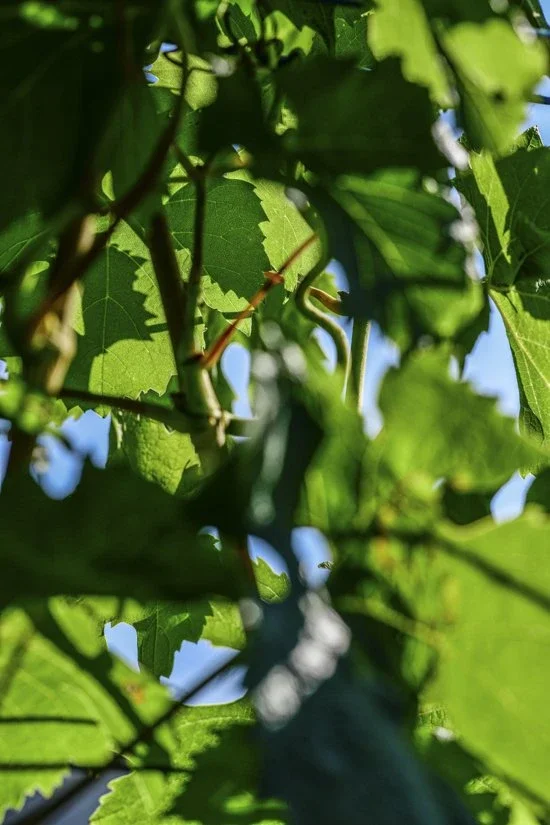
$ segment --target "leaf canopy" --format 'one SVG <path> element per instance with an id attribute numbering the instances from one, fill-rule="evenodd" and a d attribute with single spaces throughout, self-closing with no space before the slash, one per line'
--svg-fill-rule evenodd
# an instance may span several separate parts
<path id="1" fill-rule="evenodd" d="M 103 825 L 355 825 L 543 825 L 549 818 L 546 648 L 549 640 L 549 340 L 549 150 L 536 127 L 518 134 L 549 71 L 548 25 L 538 0 L 157 0 L 5 1 L 0 9 L 1 110 L 0 159 L 0 458 L 0 820 L 24 825 L 72 817 L 94 786 L 110 780 L 89 821 Z M 505 325 L 519 392 L 519 424 L 463 378 L 496 311 Z M 111 419 L 107 467 L 100 470 L 84 459 L 77 417 L 86 409 Z M 499 525 L 491 514 L 495 494 L 517 473 L 531 477 L 525 513 Z M 105 627 L 135 631 L 138 671 L 108 653 Z M 56 455 L 74 470 L 73 490 L 58 500 L 45 494 L 57 470 Z M 235 657 L 216 669 L 189 672 L 190 652 Z M 392 341 L 392 368 L 381 362 L 380 335 Z M 506 352 L 492 348 L 489 369 L 500 371 Z M 215 687 L 226 703 L 206 705 L 204 689 Z M 175 691 L 182 666 L 187 690 Z"/>

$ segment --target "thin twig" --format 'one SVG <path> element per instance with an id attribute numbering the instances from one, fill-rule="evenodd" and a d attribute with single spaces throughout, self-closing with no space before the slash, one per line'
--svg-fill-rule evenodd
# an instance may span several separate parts
<path id="1" fill-rule="evenodd" d="M 0 773 L 7 773 L 29 771 L 54 771 L 64 770 L 79 771 L 91 773 L 103 770 L 101 765 L 88 765 L 72 764 L 65 762 L 39 763 L 17 763 L 0 763 Z M 152 764 L 132 766 L 122 761 L 108 770 L 119 770 L 127 772 L 148 772 L 155 771 L 168 774 L 179 773 L 189 773 L 189 767 L 185 768 L 163 764 Z"/>
<path id="2" fill-rule="evenodd" d="M 310 245 L 317 240 L 317 234 L 314 233 L 295 249 L 277 271 L 265 273 L 265 279 L 263 284 L 257 292 L 253 295 L 248 304 L 237 316 L 233 322 L 227 327 L 209 349 L 203 354 L 202 364 L 205 369 L 210 369 L 214 367 L 221 357 L 237 329 L 238 325 L 252 313 L 265 299 L 274 286 L 284 283 L 284 274 L 288 269 Z"/>
<path id="3" fill-rule="evenodd" d="M 356 317 L 353 322 L 351 345 L 350 370 L 349 379 L 346 392 L 347 401 L 361 413 L 363 398 L 370 325 L 366 319 Z"/>
<path id="4" fill-rule="evenodd" d="M 204 246 L 204 232 L 206 212 L 206 186 L 205 167 L 195 167 L 193 177 L 196 192 L 193 237 L 193 243 L 191 267 L 187 284 L 187 296 L 185 309 L 184 326 L 182 332 L 182 353 L 189 358 L 195 354 L 195 316 L 200 296 L 201 282 L 203 266 Z"/>
<path id="5" fill-rule="evenodd" d="M 66 793 L 48 801 L 37 810 L 31 810 L 28 814 L 18 818 L 18 825 L 40 825 L 44 819 L 57 811 L 92 785 L 98 778 L 107 773 L 120 769 L 120 760 L 124 757 L 130 756 L 138 745 L 150 741 L 159 727 L 167 723 L 178 713 L 187 709 L 183 706 L 215 679 L 233 666 L 239 654 L 236 654 L 233 658 L 217 668 L 182 696 L 172 705 L 153 723 L 145 726 L 125 745 L 116 752 L 106 763 L 93 769 L 68 789 Z M 127 766 L 131 769 L 136 770 L 131 766 Z"/>
<path id="6" fill-rule="evenodd" d="M 139 415 L 158 421 L 171 429 L 184 433 L 188 433 L 202 427 L 207 418 L 204 414 L 195 414 L 191 411 L 183 413 L 179 410 L 167 408 L 160 405 L 127 398 L 93 393 L 86 390 L 63 388 L 56 396 L 62 399 L 72 399 L 96 406 L 104 406 Z M 226 433 L 237 436 L 249 436 L 253 431 L 257 423 L 254 419 L 240 418 L 224 412 L 223 416 L 226 423 Z"/>
<path id="7" fill-rule="evenodd" d="M 168 328 L 172 351 L 178 379 L 180 392 L 185 392 L 180 345 L 182 333 L 185 321 L 186 290 L 174 250 L 169 226 L 164 210 L 159 210 L 153 217 L 151 221 L 148 243 L 150 254 Z"/>
<path id="8" fill-rule="evenodd" d="M 220 335 L 207 351 L 202 356 L 201 362 L 204 369 L 211 369 L 217 364 L 231 340 L 239 325 L 242 321 L 250 317 L 252 313 L 265 299 L 274 286 L 278 285 L 283 283 L 283 278 L 277 272 L 270 272 L 266 274 L 264 282 L 262 286 L 250 300 L 247 306 L 239 313 L 235 319 Z"/>
<path id="9" fill-rule="evenodd" d="M 310 298 L 313 298 L 323 305 L 328 310 L 337 315 L 346 317 L 348 314 L 344 308 L 341 300 L 332 296 L 323 290 L 312 286 L 309 289 L 309 294 Z"/>
<path id="10" fill-rule="evenodd" d="M 344 382 L 346 378 L 349 366 L 349 350 L 345 332 L 339 324 L 311 303 L 310 298 L 310 290 L 313 283 L 324 271 L 328 262 L 326 254 L 311 271 L 301 280 L 295 295 L 296 304 L 303 315 L 313 323 L 322 328 L 331 338 L 335 345 L 337 366 L 341 369 Z"/>
<path id="11" fill-rule="evenodd" d="M 173 143 L 173 148 L 180 164 L 187 174 L 187 181 L 195 179 L 196 170 L 197 168 L 191 162 L 187 155 L 183 151 L 176 141 Z M 180 179 L 176 177 L 172 177 L 170 182 L 184 182 L 186 179 Z"/>

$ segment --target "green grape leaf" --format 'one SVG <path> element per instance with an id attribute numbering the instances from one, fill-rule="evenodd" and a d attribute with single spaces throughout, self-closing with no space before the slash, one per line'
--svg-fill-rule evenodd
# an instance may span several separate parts
<path id="1" fill-rule="evenodd" d="M 548 323 L 550 319 L 550 286 L 546 283 L 534 278 L 522 278 L 504 292 L 492 291 L 492 296 L 502 316 L 512 351 L 520 388 L 520 426 L 523 431 L 545 445 L 550 444 L 550 352 L 548 346 Z M 531 470 L 538 465 L 529 465 Z"/>
<path id="2" fill-rule="evenodd" d="M 436 718 L 440 714 L 434 713 L 435 723 L 430 725 L 425 722 L 416 733 L 417 740 L 421 740 L 421 752 L 428 765 L 447 783 L 460 794 L 465 805 L 477 821 L 510 822 L 518 821 L 526 825 L 535 825 L 536 820 L 529 816 L 528 808 L 523 805 L 520 796 L 510 792 L 503 782 L 487 775 L 484 765 L 455 740 L 451 731 Z M 448 740 L 442 732 L 442 726 L 447 733 Z M 429 715 L 423 712 L 423 718 Z"/>
<path id="3" fill-rule="evenodd" d="M 200 461 L 189 434 L 170 430 L 162 423 L 145 417 L 126 413 L 116 413 L 114 425 L 117 432 L 117 450 L 114 454 L 115 460 L 122 453 L 131 468 L 147 481 L 155 482 L 168 493 L 184 496 L 196 487 L 202 477 Z"/>
<path id="4" fill-rule="evenodd" d="M 218 94 L 214 103 L 202 111 L 199 126 L 199 145 L 201 150 L 209 154 L 222 150 L 231 151 L 234 145 L 244 146 L 255 155 L 255 170 L 259 175 L 258 164 L 262 167 L 267 162 L 265 172 L 278 173 L 273 160 L 279 157 L 278 141 L 268 129 L 265 120 L 261 86 L 255 76 L 248 71 L 244 65 L 232 66 L 228 64 L 228 76 L 220 77 L 218 81 Z"/>
<path id="5" fill-rule="evenodd" d="M 491 296 L 502 316 L 514 359 L 520 391 L 520 427 L 542 443 L 548 439 L 550 430 L 550 409 L 548 405 L 550 366 L 547 355 L 547 322 L 550 317 L 550 294 L 547 284 L 548 274 L 547 252 L 550 242 L 550 222 L 542 205 L 546 201 L 547 183 L 550 179 L 550 155 L 547 149 L 540 148 L 540 138 L 536 130 L 529 130 L 520 138 L 519 147 L 513 154 L 496 162 L 487 152 L 471 155 L 472 174 L 459 177 L 456 185 L 475 209 L 483 243 L 483 252 Z M 538 465 L 529 465 L 532 470 Z"/>
<path id="6" fill-rule="evenodd" d="M 452 578 L 455 596 L 452 605 L 455 621 L 447 633 L 448 651 L 441 660 L 436 688 L 437 694 L 446 704 L 456 729 L 463 742 L 491 768 L 548 801 L 548 769 L 544 754 L 548 748 L 548 729 L 540 723 L 546 712 L 547 698 L 544 674 L 544 651 L 550 639 L 550 579 L 546 562 L 550 538 L 550 523 L 537 512 L 527 511 L 521 518 L 497 527 L 489 519 L 468 527 L 448 527 L 440 531 L 441 538 L 447 543 L 448 551 L 444 568 Z"/>
<path id="7" fill-rule="evenodd" d="M 532 443 L 515 434 L 513 419 L 498 414 L 494 399 L 478 396 L 466 384 L 453 381 L 448 374 L 448 359 L 444 354 L 434 351 L 417 354 L 409 358 L 401 369 L 390 371 L 383 382 L 379 402 L 384 420 L 384 428 L 378 437 L 384 461 L 398 478 L 405 479 L 416 474 L 425 474 L 433 480 L 444 478 L 459 492 L 493 492 L 518 469 L 532 462 L 548 461 L 548 456 Z"/>
<path id="8" fill-rule="evenodd" d="M 0 51 L 5 69 L 0 85 L 2 119 L 5 124 L 0 141 L 0 171 L 6 186 L 0 217 L 1 229 L 30 211 L 37 210 L 48 217 L 60 209 L 77 191 L 82 182 L 76 170 L 90 162 L 95 142 L 101 133 L 121 84 L 113 25 L 96 30 L 89 28 L 84 16 L 70 16 L 68 26 L 61 28 L 43 28 L 17 12 L 18 4 L 11 0 L 7 5 L 14 12 L 8 22 L 3 23 Z M 32 52 L 37 58 L 31 63 L 26 58 Z M 78 104 L 85 99 L 89 105 L 83 107 Z"/>
<path id="9" fill-rule="evenodd" d="M 263 247 L 263 235 L 260 229 L 261 222 L 265 220 L 265 212 L 251 183 L 225 178 L 210 180 L 207 190 L 205 228 L 203 294 L 206 305 L 223 312 L 236 311 L 245 307 L 248 301 L 264 282 L 264 272 L 269 270 L 269 262 Z M 195 192 L 193 185 L 185 185 L 170 197 L 166 205 L 166 210 L 184 275 L 189 271 L 193 241 L 193 231 Z"/>
<path id="10" fill-rule="evenodd" d="M 48 798 L 74 766 L 99 767 L 108 762 L 119 743 L 129 740 L 146 725 L 160 716 L 169 705 L 166 690 L 145 675 L 137 673 L 107 653 L 104 638 L 98 633 L 94 617 L 61 599 L 54 599 L 47 608 L 44 604 L 32 605 L 28 616 L 20 609 L 5 612 L 0 619 L 1 646 L 0 655 L 0 716 L 2 781 L 0 785 L 0 816 L 9 808 L 20 809 L 26 797 L 37 792 Z"/>
<path id="11" fill-rule="evenodd" d="M 230 29 L 231 37 L 227 36 L 229 40 L 246 41 L 250 43 L 257 43 L 260 27 L 258 19 L 258 15 L 253 13 L 255 11 L 254 6 L 249 0 L 245 0 L 245 2 L 232 2 L 228 13 L 228 17 L 224 22 L 224 27 L 228 34 Z"/>
<path id="12" fill-rule="evenodd" d="M 45 256 L 43 260 L 38 259 L 28 265 L 18 282 L 18 288 L 16 292 L 11 291 L 9 298 L 11 305 L 11 336 L 15 332 L 17 337 L 17 322 L 24 317 L 30 317 L 43 299 L 50 270 L 50 263 L 47 249 L 43 248 L 39 251 Z M 6 312 L 5 299 L 0 299 L 0 353 L 2 358 L 18 356 L 17 350 L 8 333 L 8 318 L 2 319 L 2 315 Z M 24 247 L 14 246 L 12 262 L 17 266 L 17 261 L 19 250 L 24 257 L 25 253 Z M 11 232 L 11 226 L 7 234 Z M 31 228 L 35 225 L 31 223 Z"/>
<path id="13" fill-rule="evenodd" d="M 326 221 L 332 253 L 343 265 L 350 281 L 351 294 L 345 308 L 351 315 L 363 315 L 379 322 L 385 331 L 404 349 L 423 335 L 432 335 L 437 339 L 453 337 L 479 312 L 482 302 L 479 286 L 466 273 L 466 249 L 460 237 L 471 229 L 455 208 L 441 196 L 421 189 L 412 173 L 403 170 L 382 172 L 370 177 L 341 177 L 326 196 L 312 195 Z"/>
<path id="14" fill-rule="evenodd" d="M 290 581 L 288 575 L 283 572 L 279 574 L 275 573 L 263 558 L 259 557 L 253 561 L 253 568 L 257 586 L 260 597 L 263 601 L 270 602 L 279 602 L 285 599 L 290 589 Z"/>
<path id="15" fill-rule="evenodd" d="M 362 11 L 358 14 L 357 8 L 343 7 L 341 6 L 335 9 L 335 27 L 336 35 L 335 56 L 339 58 L 354 58 L 360 68 L 369 69 L 373 67 L 375 60 L 367 41 L 368 22 L 370 18 L 370 10 Z"/>
<path id="16" fill-rule="evenodd" d="M 143 78 L 141 82 L 135 82 L 128 86 L 117 101 L 115 110 L 110 119 L 109 125 L 98 148 L 96 162 L 101 173 L 110 170 L 112 193 L 117 200 L 125 195 L 145 171 L 168 124 L 168 120 L 165 115 L 157 113 L 153 94 Z M 160 186 L 158 191 L 149 197 L 146 202 L 160 203 Z M 140 211 L 146 207 L 142 203 Z"/>
<path id="17" fill-rule="evenodd" d="M 47 220 L 57 214 L 69 218 L 76 205 L 77 198 L 91 194 L 91 183 L 101 164 L 97 149 L 122 98 L 139 68 L 152 26 L 162 12 L 161 4 L 136 9 L 126 33 L 126 58 L 121 60 L 117 16 L 113 9 L 105 8 L 95 18 L 88 6 L 58 13 L 52 8 L 41 9 L 39 4 L 5 2 L 0 51 L 5 68 L 0 86 L 3 120 L 6 124 L 0 141 L 2 178 L 7 185 L 0 216 L 0 229 L 30 212 L 39 211 Z M 29 52 L 37 56 L 31 66 L 27 59 Z"/>
<path id="18" fill-rule="evenodd" d="M 139 603 L 133 600 L 125 600 L 115 615 L 105 614 L 105 620 L 109 619 L 115 626 L 119 622 L 126 622 L 134 627 L 137 634 L 139 663 L 157 677 L 163 676 L 169 677 L 173 669 L 174 657 L 184 641 L 196 643 L 200 640 L 209 641 L 213 644 L 242 650 L 245 646 L 245 636 L 238 607 L 232 603 L 219 601 L 173 602 L 158 602 Z"/>
<path id="19" fill-rule="evenodd" d="M 279 269 L 302 243 L 312 235 L 312 229 L 293 202 L 285 195 L 285 189 L 281 184 L 264 180 L 255 181 L 255 192 L 259 198 L 267 219 L 259 223 L 264 236 L 264 248 L 273 271 Z M 284 285 L 286 290 L 294 291 L 301 278 L 311 270 L 319 258 L 319 244 L 311 244 L 284 273 Z"/>
<path id="20" fill-rule="evenodd" d="M 361 505 L 359 481 L 367 440 L 364 434 L 364 422 L 358 414 L 340 401 L 336 387 L 337 379 L 328 380 L 323 368 L 315 375 L 312 368 L 305 401 L 324 433 L 323 440 L 305 475 L 296 519 L 298 523 L 325 531 L 344 529 L 359 522 Z"/>
<path id="21" fill-rule="evenodd" d="M 376 10 L 369 23 L 369 44 L 378 60 L 393 55 L 401 58 L 403 75 L 409 80 L 427 87 L 435 103 L 448 108 L 453 105 L 453 85 L 459 93 L 459 116 L 473 147 L 488 147 L 493 152 L 501 154 L 510 148 L 524 119 L 526 106 L 535 86 L 545 72 L 545 47 L 541 44 L 521 37 L 508 20 L 492 14 L 488 4 L 463 4 L 433 3 L 428 0 L 376 0 Z"/>
<path id="22" fill-rule="evenodd" d="M 472 173 L 459 176 L 456 182 L 457 187 L 474 209 L 480 229 L 480 235 L 487 274 L 490 284 L 499 287 L 508 286 L 525 275 L 539 274 L 544 252 L 549 241 L 550 223 L 545 210 L 540 207 L 546 200 L 547 182 L 550 178 L 550 151 L 545 148 L 538 148 L 539 135 L 535 130 L 523 135 L 518 149 L 510 155 L 497 161 L 487 152 L 472 153 L 470 158 Z"/>
<path id="23" fill-rule="evenodd" d="M 315 31 L 322 39 L 331 52 L 334 48 L 336 42 L 335 31 L 335 8 L 333 4 L 319 0 L 306 0 L 306 2 L 296 2 L 296 0 L 267 0 L 267 5 L 270 9 L 280 11 L 299 29 L 307 26 Z"/>
<path id="24" fill-rule="evenodd" d="M 180 816 L 183 822 L 199 822 L 205 825 L 217 825 L 221 821 L 230 825 L 277 825 L 288 821 L 286 807 L 281 800 L 260 798 L 257 791 L 260 773 L 258 755 L 248 731 L 234 726 L 222 732 L 219 743 L 215 749 L 204 750 L 196 757 L 194 770 L 184 793 L 174 801 L 170 814 Z M 225 781 L 220 789 L 218 778 L 222 774 Z"/>
<path id="25" fill-rule="evenodd" d="M 529 489 L 526 498 L 526 502 L 540 505 L 546 512 L 550 512 L 550 469 L 546 469 L 537 477 Z"/>
<path id="26" fill-rule="evenodd" d="M 376 58 L 380 60 L 392 56 L 399 56 L 402 61 L 402 71 L 405 78 L 411 82 L 427 86 L 434 101 L 443 106 L 452 105 L 452 98 L 447 71 L 438 51 L 424 8 L 423 0 L 376 0 L 376 10 L 369 19 L 368 32 L 368 43 Z"/>
<path id="27" fill-rule="evenodd" d="M 189 155 L 198 156 L 202 154 L 198 147 L 199 131 L 199 110 L 212 104 L 217 96 L 217 81 L 207 61 L 193 54 L 187 54 L 189 70 L 185 92 L 185 104 L 182 112 L 176 138 L 177 143 L 182 151 Z M 152 76 L 151 96 L 156 110 L 161 116 L 171 112 L 181 91 L 182 79 L 182 69 L 181 65 L 182 55 L 180 51 L 167 53 L 161 51 L 149 69 Z"/>
<path id="28" fill-rule="evenodd" d="M 171 726 L 170 737 L 174 744 L 166 762 L 182 771 L 171 775 L 151 770 L 131 774 L 112 781 L 109 785 L 110 792 L 101 799 L 100 806 L 91 819 L 92 825 L 125 825 L 138 820 L 149 825 L 167 825 L 171 823 L 199 822 L 212 824 L 222 821 L 231 825 L 274 825 L 286 819 L 281 813 L 282 803 L 258 799 L 255 780 L 258 773 L 258 758 L 249 730 L 255 717 L 247 699 L 229 704 L 207 707 L 185 707 Z"/>
<path id="29" fill-rule="evenodd" d="M 201 109 L 212 104 L 216 98 L 217 81 L 207 61 L 195 55 L 187 55 L 189 70 L 189 75 L 185 90 L 185 100 L 192 110 Z M 154 100 L 165 90 L 169 92 L 173 101 L 175 95 L 180 94 L 182 79 L 182 68 L 179 64 L 182 59 L 182 53 L 178 51 L 170 51 L 169 56 L 164 52 L 160 52 L 148 71 L 155 79 L 150 91 Z"/>
<path id="30" fill-rule="evenodd" d="M 473 148 L 485 147 L 500 155 L 509 150 L 525 117 L 526 106 L 536 85 L 542 78 L 546 69 L 546 55 L 544 46 L 539 41 L 522 39 L 506 19 L 489 19 L 484 24 L 463 23 L 448 29 L 442 37 L 443 50 L 455 73 L 460 97 L 460 118 Z"/>
<path id="31" fill-rule="evenodd" d="M 151 389 L 162 395 L 175 371 L 175 366 L 161 301 L 147 247 L 127 223 L 122 223 L 104 251 L 86 275 L 81 307 L 75 326 L 80 337 L 78 350 L 67 377 L 67 386 L 97 393 L 135 398 Z"/>
<path id="32" fill-rule="evenodd" d="M 17 266 L 32 249 L 36 257 L 45 250 L 49 236 L 39 212 L 31 212 L 19 219 L 11 222 L 9 226 L 0 232 L 0 275 Z M 3 283 L 0 276 L 0 288 Z"/>
<path id="33" fill-rule="evenodd" d="M 368 73 L 356 68 L 352 60 L 338 60 L 319 56 L 281 71 L 278 78 L 278 88 L 286 95 L 298 117 L 298 128 L 285 132 L 284 139 L 288 151 L 294 153 L 310 168 L 323 174 L 368 173 L 387 166 L 408 167 L 415 166 L 427 174 L 446 166 L 446 161 L 437 149 L 431 134 L 433 114 L 427 91 L 404 80 L 394 59 L 387 60 Z"/>
<path id="34" fill-rule="evenodd" d="M 3 543 L 3 560 L 6 570 L 0 585 L 0 602 L 7 603 L 22 597 L 89 593 L 101 595 L 125 595 L 140 599 L 190 599 L 216 593 L 233 596 L 239 593 L 238 561 L 217 548 L 210 536 L 196 536 L 181 501 L 120 465 L 103 472 L 86 465 L 81 482 L 73 494 L 61 501 L 49 499 L 32 479 L 21 473 L 7 479 L 0 495 L 0 507 Z"/>
<path id="35" fill-rule="evenodd" d="M 240 650 L 245 647 L 245 635 L 238 607 L 230 602 L 197 600 L 192 602 L 154 602 L 140 603 L 133 600 L 125 600 L 121 605 L 106 603 L 101 611 L 102 623 L 109 621 L 115 625 L 120 622 L 131 624 L 136 630 L 138 642 L 138 661 L 156 676 L 170 676 L 173 666 L 174 656 L 184 641 L 195 642 L 206 640 L 213 644 Z M 290 585 L 287 573 L 276 574 L 261 556 L 252 563 L 260 596 L 265 602 L 281 601 L 287 596 Z"/>

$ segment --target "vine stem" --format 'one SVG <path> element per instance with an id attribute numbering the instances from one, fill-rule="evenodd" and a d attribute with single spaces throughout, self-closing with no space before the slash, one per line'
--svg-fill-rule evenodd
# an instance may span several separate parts
<path id="1" fill-rule="evenodd" d="M 242 320 L 249 317 L 252 313 L 265 299 L 273 287 L 284 283 L 284 276 L 289 267 L 293 264 L 308 247 L 317 240 L 317 234 L 313 233 L 293 251 L 286 261 L 277 270 L 264 273 L 265 277 L 264 283 L 256 293 L 251 298 L 246 308 L 241 311 L 234 320 L 203 355 L 202 364 L 205 369 L 210 369 L 218 362 Z"/>
<path id="2" fill-rule="evenodd" d="M 311 286 L 309 292 L 309 296 L 316 299 L 318 301 L 330 311 L 337 315 L 344 317 L 347 317 L 347 313 L 343 307 L 341 299 L 335 298 L 319 288 Z"/>
<path id="3" fill-rule="evenodd" d="M 55 396 L 62 399 L 72 399 L 100 406 L 104 406 L 146 417 L 164 424 L 174 430 L 184 433 L 188 433 L 198 428 L 202 429 L 208 416 L 201 414 L 185 413 L 156 404 L 149 403 L 127 398 L 93 393 L 86 390 L 64 388 Z M 243 437 L 251 434 L 257 422 L 253 419 L 240 418 L 224 412 L 223 417 L 226 422 L 226 432 L 230 434 Z"/>
<path id="4" fill-rule="evenodd" d="M 162 209 L 153 216 L 150 224 L 148 244 L 167 324 L 180 392 L 185 392 L 185 384 L 180 355 L 180 341 L 185 322 L 186 291 L 172 243 L 170 230 L 165 212 Z"/>
<path id="5" fill-rule="evenodd" d="M 204 231 L 206 211 L 206 167 L 195 167 L 193 178 L 195 186 L 196 195 L 194 220 L 192 261 L 187 286 L 184 313 L 184 326 L 182 332 L 182 348 L 184 357 L 192 357 L 195 353 L 195 314 L 199 302 L 203 264 L 204 250 Z"/>
<path id="6" fill-rule="evenodd" d="M 350 371 L 346 394 L 346 399 L 361 413 L 365 380 L 368 345 L 370 330 L 370 325 L 367 320 L 360 318 L 355 318 L 353 322 L 351 345 Z"/>
<path id="7" fill-rule="evenodd" d="M 315 280 L 325 271 L 327 261 L 324 255 L 313 269 L 301 280 L 296 292 L 296 302 L 299 309 L 304 316 L 328 333 L 335 345 L 337 366 L 341 369 L 345 383 L 349 368 L 349 350 L 345 332 L 340 325 L 312 304 L 310 300 L 310 289 Z"/>
<path id="8" fill-rule="evenodd" d="M 167 723 L 179 712 L 185 710 L 182 706 L 186 704 L 213 681 L 233 666 L 239 654 L 236 655 L 210 673 L 182 696 L 172 705 L 153 723 L 145 726 L 124 746 L 117 751 L 107 762 L 88 773 L 68 789 L 67 793 L 57 798 L 53 798 L 37 810 L 31 810 L 27 815 L 18 818 L 18 825 L 39 825 L 49 816 L 57 811 L 88 788 L 104 774 L 124 768 L 132 769 L 132 767 L 120 764 L 120 760 L 132 753 L 139 744 L 149 741 L 160 726 Z"/>

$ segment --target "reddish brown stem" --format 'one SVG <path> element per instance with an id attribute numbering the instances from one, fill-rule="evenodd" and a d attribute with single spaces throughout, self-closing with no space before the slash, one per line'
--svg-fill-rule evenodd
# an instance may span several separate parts
<path id="1" fill-rule="evenodd" d="M 284 282 L 284 278 L 278 272 L 267 272 L 265 276 L 264 284 L 252 298 L 246 308 L 242 310 L 232 323 L 226 328 L 208 350 L 203 355 L 201 359 L 202 366 L 206 369 L 210 369 L 214 367 L 221 357 L 229 343 L 241 321 L 249 317 L 252 311 L 258 307 L 265 299 L 273 287 Z"/>
<path id="2" fill-rule="evenodd" d="M 284 283 L 284 274 L 289 268 L 309 246 L 317 240 L 317 234 L 315 233 L 305 240 L 288 258 L 277 271 L 266 272 L 264 283 L 252 297 L 249 303 L 203 355 L 201 361 L 202 366 L 206 369 L 212 369 L 219 360 L 237 329 L 238 325 L 252 313 L 265 299 L 274 286 Z"/>
<path id="3" fill-rule="evenodd" d="M 314 298 L 318 301 L 327 309 L 335 314 L 342 316 L 346 316 L 347 314 L 343 308 L 342 302 L 341 300 L 330 295 L 325 291 L 315 287 L 309 287 L 309 297 Z"/>

